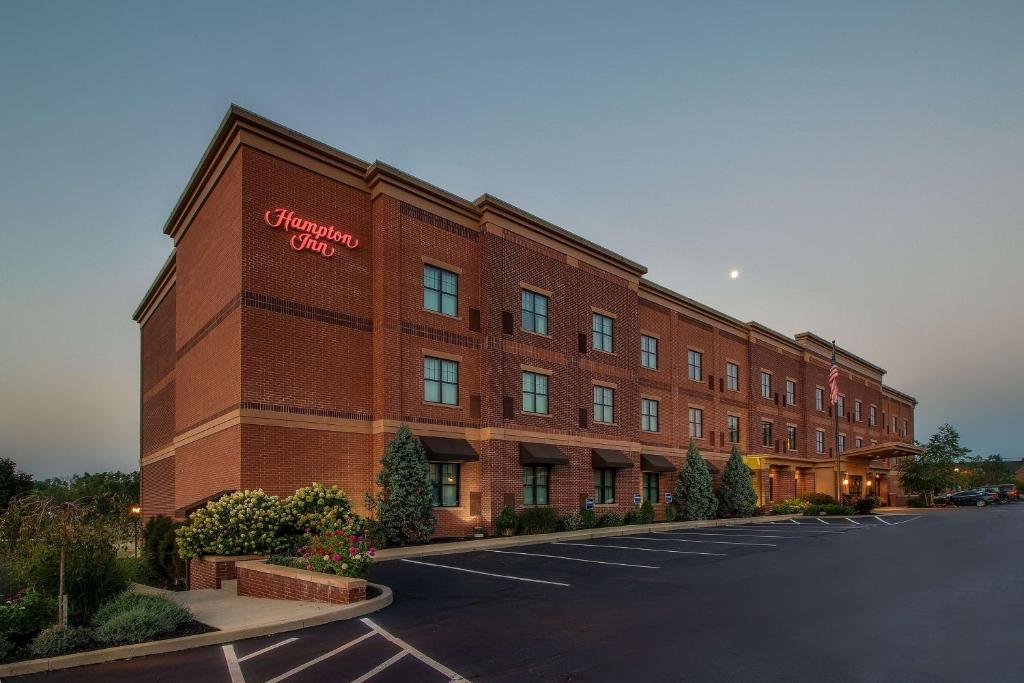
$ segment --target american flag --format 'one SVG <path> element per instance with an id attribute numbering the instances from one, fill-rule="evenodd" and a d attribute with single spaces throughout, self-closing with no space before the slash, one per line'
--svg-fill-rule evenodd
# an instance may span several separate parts
<path id="1" fill-rule="evenodd" d="M 839 400 L 839 386 L 838 388 L 839 370 L 834 359 L 830 369 L 828 380 L 831 404 L 836 405 Z"/>

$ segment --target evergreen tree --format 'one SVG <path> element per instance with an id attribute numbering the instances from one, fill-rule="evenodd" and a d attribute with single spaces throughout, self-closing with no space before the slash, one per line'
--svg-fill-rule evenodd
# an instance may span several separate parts
<path id="1" fill-rule="evenodd" d="M 714 519 L 718 503 L 713 493 L 711 476 L 706 463 L 691 439 L 689 446 L 684 467 L 680 472 L 675 485 L 674 496 L 679 506 L 682 518 L 688 520 Z"/>
<path id="2" fill-rule="evenodd" d="M 718 492 L 720 504 L 720 512 L 722 516 L 739 517 L 745 517 L 753 515 L 757 508 L 757 495 L 752 482 L 751 473 L 748 467 L 744 462 L 737 447 L 733 446 L 730 457 L 726 465 Z"/>
<path id="3" fill-rule="evenodd" d="M 33 481 L 32 476 L 17 469 L 16 463 L 8 458 L 0 458 L 0 510 L 6 509 L 10 501 L 22 495 L 26 495 L 32 491 Z"/>
<path id="4" fill-rule="evenodd" d="M 388 545 L 402 545 L 428 542 L 437 524 L 433 512 L 428 467 L 424 449 L 406 425 L 402 425 L 388 444 L 381 462 L 381 468 L 376 477 L 378 492 L 373 496 L 367 494 L 367 506 L 374 512 L 382 535 Z"/>

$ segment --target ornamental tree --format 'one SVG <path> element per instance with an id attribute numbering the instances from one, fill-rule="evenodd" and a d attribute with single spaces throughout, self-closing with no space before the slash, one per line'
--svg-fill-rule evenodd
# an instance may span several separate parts
<path id="1" fill-rule="evenodd" d="M 752 516 L 757 510 L 757 494 L 753 486 L 750 470 L 744 462 L 737 447 L 733 446 L 731 454 L 724 471 L 721 484 L 718 490 L 718 496 L 720 504 L 719 511 L 721 516 L 738 517 Z"/>
<path id="2" fill-rule="evenodd" d="M 381 468 L 376 477 L 377 494 L 366 494 L 367 507 L 374 513 L 381 537 L 389 545 L 400 545 L 426 543 L 434 532 L 436 522 L 433 511 L 428 467 L 424 449 L 406 425 L 402 425 L 388 444 L 381 462 Z"/>
<path id="3" fill-rule="evenodd" d="M 678 475 L 674 490 L 675 499 L 679 506 L 682 517 L 687 520 L 698 520 L 714 518 L 718 505 L 712 489 L 712 479 L 706 463 L 691 439 L 689 446 L 684 467 Z"/>
<path id="4" fill-rule="evenodd" d="M 901 487 L 906 491 L 921 494 L 926 505 L 932 505 L 934 493 L 957 485 L 959 476 L 955 469 L 964 462 L 971 450 L 960 445 L 959 432 L 947 423 L 939 427 L 938 431 L 931 437 L 926 445 L 924 453 L 917 457 L 902 459 L 898 466 Z"/>

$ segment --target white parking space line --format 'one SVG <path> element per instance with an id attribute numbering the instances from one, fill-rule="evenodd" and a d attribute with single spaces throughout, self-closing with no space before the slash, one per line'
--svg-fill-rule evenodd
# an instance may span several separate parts
<path id="1" fill-rule="evenodd" d="M 361 618 L 360 621 L 377 633 L 428 666 L 439 672 L 448 678 L 450 683 L 466 683 L 467 679 L 428 656 L 408 643 L 387 631 L 368 618 Z"/>
<path id="2" fill-rule="evenodd" d="M 823 524 L 828 525 L 829 525 L 829 522 L 827 522 L 823 519 L 819 518 L 814 518 L 819 522 Z"/>
<path id="3" fill-rule="evenodd" d="M 840 529 L 846 530 L 829 529 L 831 530 L 822 530 L 818 528 L 800 529 L 792 529 L 790 526 L 785 529 L 786 534 L 800 533 L 816 535 L 827 534 L 840 534 L 847 533 L 851 530 L 861 529 L 865 527 L 855 527 L 847 525 L 843 525 Z M 727 530 L 744 530 L 756 532 L 774 532 L 779 529 L 759 529 L 747 527 L 737 527 L 734 529 L 730 526 Z M 724 529 L 721 527 L 716 527 L 720 530 Z M 809 525 L 800 525 L 803 526 L 811 526 Z"/>
<path id="4" fill-rule="evenodd" d="M 775 547 L 777 544 L 767 543 L 735 542 L 727 541 L 720 541 L 700 540 L 673 538 L 641 537 L 620 536 L 621 539 L 655 541 L 680 542 L 692 543 L 715 544 L 737 545 L 750 546 L 762 546 Z"/>
<path id="5" fill-rule="evenodd" d="M 358 678 L 353 680 L 352 683 L 363 683 L 384 670 L 401 659 L 409 654 L 409 652 L 405 650 L 400 650 L 400 651 L 387 660 L 367 672 Z"/>
<path id="6" fill-rule="evenodd" d="M 618 566 L 634 568 L 657 569 L 660 567 L 654 566 L 623 563 L 570 557 L 539 553 L 520 552 L 514 551 L 489 550 L 485 552 L 533 557 L 538 557 L 580 562 L 597 564 Z"/>
<path id="7" fill-rule="evenodd" d="M 377 634 L 375 631 L 370 631 L 326 653 L 304 663 L 266 682 L 268 683 L 277 683 L 317 664 L 346 650 L 371 637 Z"/>
<path id="8" fill-rule="evenodd" d="M 229 644 L 222 647 L 231 681 L 231 683 L 246 683 L 239 665 L 239 661 L 236 656 L 233 644 Z"/>
<path id="9" fill-rule="evenodd" d="M 922 516 L 914 516 L 909 519 L 897 522 L 893 522 L 889 524 L 891 525 L 895 525 L 904 524 L 915 520 L 920 518 Z"/>
<path id="10" fill-rule="evenodd" d="M 715 556 L 725 556 L 728 554 L 722 553 L 691 551 L 685 551 L 662 549 L 646 548 L 631 546 L 609 545 L 563 542 L 556 542 L 552 545 L 600 548 L 605 548 L 629 550 L 648 552 L 653 552 L 694 555 Z"/>
<path id="11" fill-rule="evenodd" d="M 729 537 L 743 537 L 766 538 L 779 538 L 784 539 L 797 537 L 769 534 L 764 534 L 752 533 L 748 534 L 742 533 L 716 533 L 694 532 L 658 531 L 653 531 L 652 533 L 669 535 L 706 536 Z"/>
<path id="12" fill-rule="evenodd" d="M 244 656 L 236 660 L 240 663 L 259 656 L 282 646 L 298 640 L 298 637 L 293 637 L 266 647 L 262 649 Z"/>
<path id="13" fill-rule="evenodd" d="M 862 525 L 858 522 L 852 519 L 847 517 L 848 518 L 843 518 L 850 522 L 854 525 L 858 526 Z"/>
<path id="14" fill-rule="evenodd" d="M 493 573 L 453 566 L 432 563 L 409 559 L 403 559 L 400 561 L 414 564 L 457 571 L 474 574 L 533 583 L 552 585 L 563 587 L 570 587 L 570 584 L 560 582 L 507 575 Z"/>
<path id="15" fill-rule="evenodd" d="M 886 525 L 894 525 L 891 523 L 886 521 L 880 517 L 878 516 L 874 516 L 874 518 Z"/>

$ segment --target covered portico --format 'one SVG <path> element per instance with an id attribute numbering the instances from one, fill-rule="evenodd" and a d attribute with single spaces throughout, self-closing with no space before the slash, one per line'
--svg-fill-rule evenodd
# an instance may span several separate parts
<path id="1" fill-rule="evenodd" d="M 844 451 L 840 458 L 840 470 L 842 498 L 848 502 L 872 495 L 876 496 L 886 505 L 900 504 L 904 495 L 898 484 L 894 469 L 900 458 L 915 457 L 924 452 L 923 447 L 899 442 L 888 442 Z M 815 462 L 816 491 L 835 496 L 835 462 L 829 458 Z"/>

